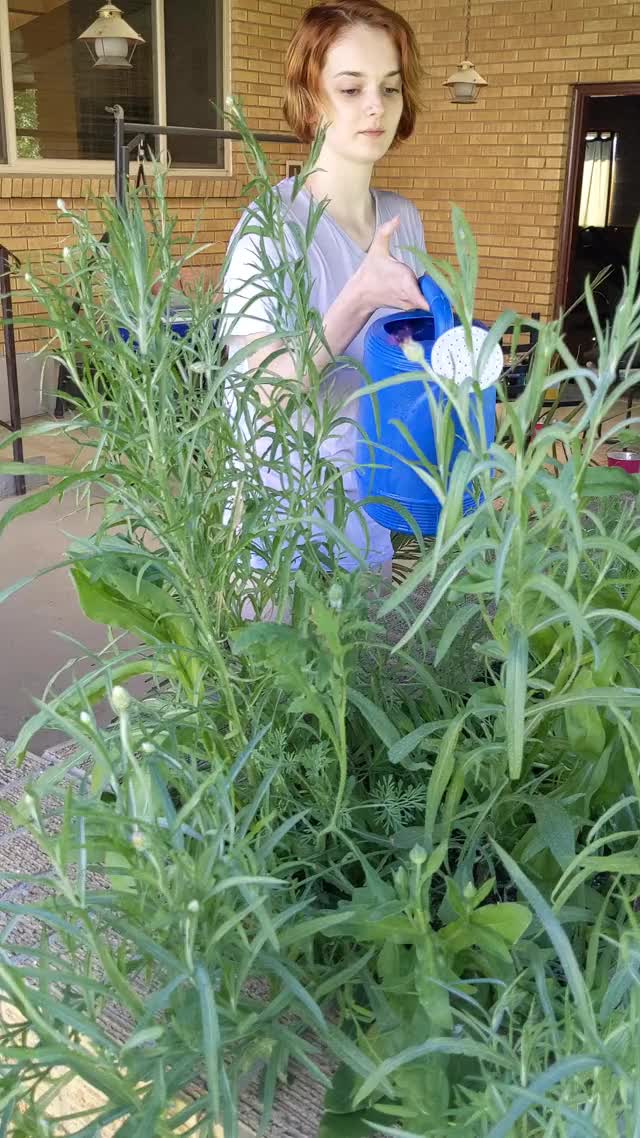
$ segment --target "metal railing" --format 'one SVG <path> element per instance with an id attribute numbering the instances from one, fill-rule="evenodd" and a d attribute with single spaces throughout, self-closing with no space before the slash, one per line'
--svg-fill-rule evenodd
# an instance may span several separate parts
<path id="1" fill-rule="evenodd" d="M 21 431 L 22 425 L 18 381 L 11 279 L 12 267 L 19 268 L 21 263 L 5 246 L 0 244 L 0 300 L 5 352 L 8 393 L 9 415 L 9 423 L 0 420 L 0 424 L 12 433 Z M 13 458 L 16 463 L 24 463 L 23 443 L 21 438 L 14 438 L 12 446 Z M 17 473 L 14 477 L 15 495 L 22 495 L 26 494 L 26 481 L 24 475 Z"/>
<path id="2" fill-rule="evenodd" d="M 122 106 L 116 105 L 107 109 L 114 116 L 115 181 L 115 197 L 120 206 L 124 206 L 126 201 L 126 191 L 130 161 L 134 153 L 141 145 L 145 145 L 147 135 L 182 136 L 195 136 L 219 140 L 239 141 L 243 137 L 237 131 L 211 128 L 175 126 L 127 121 Z M 300 144 L 300 140 L 291 134 L 272 132 L 254 132 L 254 138 L 260 142 L 275 142 Z M 126 142 L 126 135 L 132 133 L 133 137 Z"/>

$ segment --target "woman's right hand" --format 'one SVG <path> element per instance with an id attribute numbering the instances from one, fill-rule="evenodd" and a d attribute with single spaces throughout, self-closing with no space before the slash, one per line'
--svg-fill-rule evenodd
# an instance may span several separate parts
<path id="1" fill-rule="evenodd" d="M 399 224 L 399 217 L 379 227 L 362 264 L 340 292 L 323 316 L 325 341 L 315 353 L 315 364 L 319 371 L 343 355 L 377 309 L 384 308 L 400 311 L 419 309 L 429 311 L 429 306 L 422 294 L 415 275 L 410 268 L 392 256 L 389 249 L 391 240 Z M 284 352 L 274 359 L 275 344 L 271 343 L 254 354 L 250 360 L 250 367 L 257 368 L 270 356 L 270 373 L 284 378 L 291 378 L 296 375 L 296 364 L 290 354 Z M 266 331 L 253 337 L 240 338 L 233 350 L 265 335 Z M 265 400 L 274 398 L 271 393 Z"/>
<path id="2" fill-rule="evenodd" d="M 388 308 L 401 311 L 417 309 L 429 310 L 429 306 L 420 289 L 415 275 L 409 267 L 390 254 L 390 242 L 400 223 L 398 216 L 378 228 L 364 261 L 353 277 L 350 283 L 356 303 L 361 305 L 366 319 L 379 308 Z"/>

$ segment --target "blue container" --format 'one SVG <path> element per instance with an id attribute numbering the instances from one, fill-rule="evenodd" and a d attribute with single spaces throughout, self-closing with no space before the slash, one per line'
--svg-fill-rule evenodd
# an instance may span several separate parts
<path id="1" fill-rule="evenodd" d="M 170 313 L 169 319 L 165 322 L 170 326 L 172 334 L 178 338 L 183 339 L 188 335 L 191 325 L 189 320 L 181 319 L 174 313 Z M 118 331 L 121 338 L 127 344 L 131 337 L 127 328 L 119 327 Z M 134 338 L 133 343 L 133 347 L 137 350 L 137 342 Z"/>
<path id="2" fill-rule="evenodd" d="M 437 453 L 427 388 L 437 402 L 446 399 L 445 393 L 424 376 L 360 398 L 360 422 L 363 434 L 356 448 L 357 477 L 361 498 L 385 498 L 387 502 L 363 502 L 363 508 L 377 523 L 394 532 L 412 533 L 411 525 L 393 507 L 394 502 L 402 506 L 414 520 L 423 536 L 433 536 L 437 531 L 441 508 L 439 502 L 420 477 L 403 459 L 416 463 L 416 452 L 392 420 L 399 420 L 427 461 L 437 465 Z M 405 329 L 421 344 L 428 363 L 435 340 L 457 323 L 447 297 L 429 276 L 423 276 L 418 282 L 430 308 L 430 313 L 418 310 L 402 312 L 379 319 L 370 326 L 365 339 L 364 367 L 373 382 L 416 370 L 418 366 L 407 359 L 396 338 Z M 495 435 L 496 388 L 492 386 L 484 390 L 481 399 L 471 394 L 471 418 L 474 430 L 478 430 L 477 412 L 482 413 L 487 444 L 493 442 Z M 451 463 L 468 444 L 464 429 L 453 409 L 451 417 L 455 432 Z M 475 508 L 475 500 L 469 492 L 463 499 L 463 509 L 466 514 Z"/>

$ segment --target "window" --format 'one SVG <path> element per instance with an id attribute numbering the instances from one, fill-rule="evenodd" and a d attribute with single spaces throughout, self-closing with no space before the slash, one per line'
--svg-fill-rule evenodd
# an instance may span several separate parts
<path id="1" fill-rule="evenodd" d="M 609 219 L 615 163 L 616 135 L 608 131 L 589 131 L 586 136 L 586 142 L 579 213 L 579 227 L 606 227 L 609 223 Z"/>
<path id="2" fill-rule="evenodd" d="M 3 89 L 7 145 L 3 150 L 0 130 L 0 161 L 31 168 L 33 164 L 111 161 L 114 142 L 113 118 L 105 108 L 120 103 L 128 120 L 185 126 L 220 127 L 223 96 L 222 0 L 118 0 L 124 18 L 146 41 L 137 48 L 130 68 L 96 69 L 85 44 L 77 38 L 95 19 L 100 0 L 0 0 L 0 42 L 4 23 L 8 28 L 9 50 L 4 49 L 2 61 L 11 74 Z M 192 136 L 169 136 L 166 144 L 172 167 L 219 168 L 224 167 L 224 144 Z"/>

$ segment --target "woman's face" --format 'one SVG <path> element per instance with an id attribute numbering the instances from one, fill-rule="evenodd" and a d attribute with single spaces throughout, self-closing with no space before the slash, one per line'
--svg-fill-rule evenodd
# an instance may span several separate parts
<path id="1" fill-rule="evenodd" d="M 384 155 L 394 140 L 403 108 L 399 53 L 388 32 L 357 24 L 334 42 L 327 52 L 321 77 L 321 101 L 323 124 L 329 123 L 324 148 L 342 158 L 372 164 Z"/>

